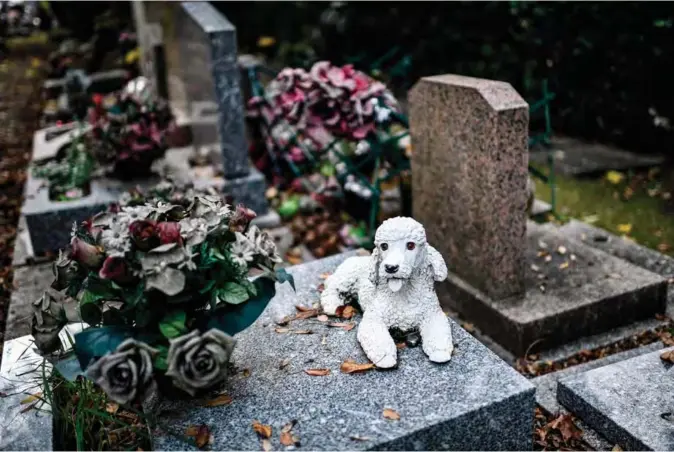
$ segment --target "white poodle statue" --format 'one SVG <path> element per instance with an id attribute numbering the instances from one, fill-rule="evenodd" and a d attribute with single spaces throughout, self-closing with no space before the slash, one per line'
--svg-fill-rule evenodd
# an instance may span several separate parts
<path id="1" fill-rule="evenodd" d="M 451 359 L 453 348 L 451 329 L 448 319 L 441 309 L 434 287 L 435 281 L 444 281 L 447 276 L 447 267 L 440 253 L 427 243 L 425 230 L 421 224 L 411 218 L 396 217 L 384 221 L 375 234 L 375 247 L 370 257 L 352 257 L 344 261 L 325 282 L 325 288 L 321 295 L 321 304 L 325 314 L 334 315 L 338 307 L 357 296 L 360 305 L 364 312 L 356 335 L 368 358 L 379 368 L 391 368 L 397 365 L 397 349 L 388 329 L 397 328 L 404 331 L 418 329 L 422 339 L 422 349 L 432 362 L 445 363 Z"/>

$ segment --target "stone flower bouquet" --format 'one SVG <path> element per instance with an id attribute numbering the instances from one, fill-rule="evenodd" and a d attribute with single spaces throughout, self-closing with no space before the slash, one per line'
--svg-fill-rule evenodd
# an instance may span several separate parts
<path id="1" fill-rule="evenodd" d="M 250 211 L 242 206 L 234 210 L 217 198 L 205 195 L 194 195 L 189 203 L 177 204 L 166 203 L 157 198 L 142 205 L 119 207 L 97 215 L 73 229 L 69 254 L 60 255 L 54 266 L 55 279 L 52 285 L 34 305 L 32 332 L 37 346 L 45 354 L 60 349 L 59 331 L 68 323 L 81 320 L 89 326 L 74 336 L 74 352 L 81 369 L 117 403 L 126 403 L 141 400 L 156 387 L 162 393 L 175 394 L 176 389 L 193 396 L 218 386 L 226 379 L 228 363 L 235 342 L 232 336 L 250 325 L 262 312 L 275 293 L 275 281 L 293 283 L 291 275 L 273 268 L 281 261 L 272 238 L 249 223 Z"/>

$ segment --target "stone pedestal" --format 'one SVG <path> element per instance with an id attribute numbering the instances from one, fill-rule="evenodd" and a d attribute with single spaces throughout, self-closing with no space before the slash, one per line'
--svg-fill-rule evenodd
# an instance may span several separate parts
<path id="1" fill-rule="evenodd" d="M 349 331 L 331 327 L 314 319 L 290 322 L 289 329 L 309 329 L 314 334 L 291 334 L 276 331 L 275 321 L 296 313 L 295 305 L 308 306 L 319 297 L 316 287 L 322 282 L 320 274 L 334 270 L 352 252 L 289 268 L 295 280 L 297 293 L 285 285 L 278 286 L 276 295 L 260 318 L 250 327 L 236 336 L 238 342 L 233 355 L 233 365 L 248 372 L 234 375 L 229 379 L 227 391 L 232 398 L 232 404 L 207 409 L 196 401 L 164 402 L 159 406 L 158 428 L 153 429 L 153 445 L 158 450 L 191 450 L 196 449 L 179 435 L 189 426 L 207 424 L 214 437 L 213 450 L 260 450 L 260 440 L 250 425 L 255 420 L 272 426 L 271 444 L 274 450 L 283 449 L 279 440 L 281 428 L 292 420 L 298 421 L 291 432 L 299 437 L 302 450 L 530 450 L 534 403 L 534 386 L 452 321 L 452 327 L 456 352 L 449 363 L 441 365 L 430 362 L 419 347 L 399 350 L 399 368 L 388 371 L 372 370 L 362 374 L 346 374 L 339 371 L 341 363 L 349 359 L 362 363 L 367 361 L 356 339 L 357 327 Z M 303 371 L 311 368 L 327 368 L 331 374 L 322 377 L 310 376 Z M 386 407 L 400 414 L 400 421 L 386 419 L 382 413 Z"/>
<path id="2" fill-rule="evenodd" d="M 132 8 L 134 19 L 140 50 L 140 65 L 142 74 L 147 77 L 155 88 L 158 95 L 165 99 L 169 99 L 166 63 L 164 48 L 162 25 L 157 21 L 148 20 L 146 13 L 146 2 L 137 0 L 132 2 Z"/>

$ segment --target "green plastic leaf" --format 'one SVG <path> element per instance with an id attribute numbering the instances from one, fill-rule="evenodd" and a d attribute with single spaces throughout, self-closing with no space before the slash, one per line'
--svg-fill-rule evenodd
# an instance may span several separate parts
<path id="1" fill-rule="evenodd" d="M 253 284 L 256 286 L 257 295 L 246 302 L 238 305 L 226 304 L 211 313 L 211 317 L 208 322 L 208 328 L 216 328 L 228 334 L 233 335 L 243 330 L 252 324 L 262 313 L 275 294 L 275 281 L 267 278 L 257 278 Z"/>
<path id="2" fill-rule="evenodd" d="M 215 280 L 209 280 L 204 286 L 204 287 L 199 290 L 199 293 L 203 294 L 211 291 L 215 284 Z"/>
<path id="3" fill-rule="evenodd" d="M 161 320 L 159 324 L 159 328 L 161 332 L 165 337 L 169 339 L 177 337 L 181 335 L 185 331 L 185 327 L 186 315 L 184 311 L 173 311 L 168 314 Z"/>
<path id="4" fill-rule="evenodd" d="M 174 296 L 181 292 L 184 288 L 186 279 L 184 273 L 181 271 L 170 267 L 166 267 L 160 273 L 151 275 L 147 279 L 147 288 L 149 289 L 154 288 L 169 296 Z"/>
<path id="5" fill-rule="evenodd" d="M 86 369 L 92 361 L 105 355 L 115 350 L 117 346 L 127 338 L 131 336 L 131 331 L 127 329 L 116 327 L 103 327 L 101 328 L 92 328 L 86 329 L 74 336 L 75 342 L 75 353 L 82 369 Z"/>
<path id="6" fill-rule="evenodd" d="M 257 289 L 255 285 L 249 280 L 248 279 L 244 279 L 241 283 L 241 285 L 245 287 L 248 292 L 251 296 L 256 296 L 257 294 Z"/>
<path id="7" fill-rule="evenodd" d="M 70 382 L 75 382 L 78 377 L 84 375 L 82 368 L 78 359 L 75 354 L 70 354 L 64 357 L 53 363 L 54 369 L 65 379 Z"/>
<path id="8" fill-rule="evenodd" d="M 218 292 L 218 296 L 227 303 L 232 304 L 239 304 L 244 302 L 249 299 L 249 294 L 247 289 L 243 286 L 239 284 L 232 282 L 226 282 L 223 286 Z"/>
<path id="9" fill-rule="evenodd" d="M 99 297 L 95 294 L 89 291 L 85 290 L 82 294 L 79 307 L 81 317 L 84 322 L 90 325 L 96 325 L 100 323 L 102 319 L 102 314 L 101 309 L 98 304 Z"/>

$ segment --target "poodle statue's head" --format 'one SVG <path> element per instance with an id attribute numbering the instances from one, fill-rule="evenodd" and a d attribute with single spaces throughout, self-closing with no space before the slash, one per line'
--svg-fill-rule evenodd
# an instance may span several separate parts
<path id="1" fill-rule="evenodd" d="M 375 233 L 374 248 L 372 255 L 372 262 L 369 277 L 373 284 L 378 285 L 381 281 L 386 282 L 391 291 L 396 292 L 419 271 L 423 272 L 430 267 L 430 273 L 435 281 L 443 281 L 447 276 L 447 267 L 441 255 L 431 246 L 427 243 L 425 230 L 420 223 L 411 218 L 405 217 L 396 217 L 384 221 Z"/>

